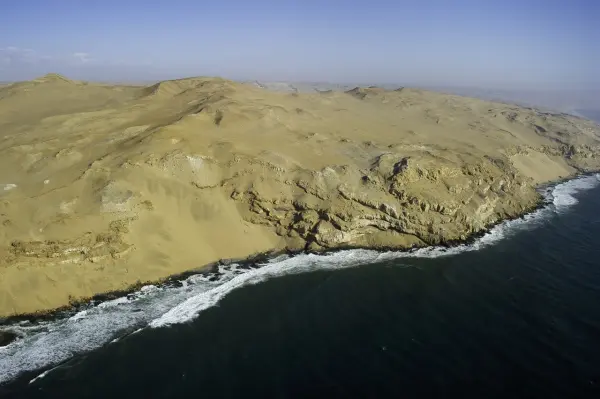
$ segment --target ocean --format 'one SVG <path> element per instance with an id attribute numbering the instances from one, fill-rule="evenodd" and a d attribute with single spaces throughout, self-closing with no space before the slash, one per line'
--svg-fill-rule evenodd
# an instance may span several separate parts
<path id="1" fill-rule="evenodd" d="M 45 398 L 49 397 L 102 398 L 206 397 L 211 398 L 410 397 L 453 397 L 457 395 L 522 398 L 600 398 L 600 175 L 590 175 L 543 189 L 548 205 L 525 217 L 500 224 L 475 242 L 451 248 L 431 248 L 408 252 L 380 252 L 365 250 L 347 250 L 318 255 L 283 256 L 260 263 L 223 266 L 210 275 L 193 275 L 167 286 L 148 286 L 135 293 L 44 320 L 4 322 L 0 329 L 13 331 L 23 337 L 0 350 L 0 398 Z"/>

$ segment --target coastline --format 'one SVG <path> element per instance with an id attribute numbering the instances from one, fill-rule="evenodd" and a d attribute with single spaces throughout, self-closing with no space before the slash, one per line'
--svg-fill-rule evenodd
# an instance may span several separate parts
<path id="1" fill-rule="evenodd" d="M 101 304 L 101 303 L 125 297 L 139 291 L 142 287 L 152 285 L 160 287 L 175 287 L 181 285 L 182 281 L 194 275 L 209 275 L 217 272 L 220 266 L 239 265 L 239 269 L 254 269 L 279 256 L 284 255 L 292 257 L 304 254 L 324 255 L 346 250 L 370 250 L 382 253 L 389 252 L 408 253 L 427 248 L 451 248 L 463 245 L 470 245 L 488 233 L 495 227 L 512 220 L 521 219 L 549 205 L 552 202 L 540 194 L 537 203 L 520 214 L 503 218 L 469 235 L 463 240 L 447 240 L 437 245 L 415 246 L 404 249 L 382 246 L 375 247 L 361 246 L 343 246 L 315 251 L 311 250 L 272 250 L 254 254 L 241 258 L 222 259 L 179 273 L 174 274 L 157 280 L 140 281 L 124 289 L 98 293 L 90 297 L 75 300 L 64 306 L 52 309 L 29 313 L 20 313 L 0 318 L 0 328 L 24 321 L 35 323 L 42 321 L 49 321 L 72 316 L 79 312 Z M 589 176 L 596 175 L 600 170 L 579 173 L 570 177 L 562 178 L 541 184 L 535 187 L 538 192 L 546 188 L 553 187 L 566 182 Z"/>
<path id="2" fill-rule="evenodd" d="M 131 293 L 145 284 L 171 282 L 190 273 L 208 272 L 217 265 L 269 257 L 281 253 L 324 253 L 351 248 L 408 251 L 416 247 L 461 245 L 486 232 L 491 226 L 527 213 L 540 204 L 535 186 L 599 166 L 598 124 L 566 115 L 418 90 L 389 91 L 372 87 L 325 94 L 298 94 L 292 96 L 217 78 L 187 78 L 142 88 L 119 87 L 100 93 L 95 88 L 53 74 L 21 85 L 13 98 L 16 108 L 35 100 L 43 107 L 26 107 L 32 126 L 25 135 L 17 133 L 26 121 L 9 117 L 7 134 L 15 139 L 6 144 L 0 176 L 0 317 L 53 314 Z M 77 112 L 60 101 L 47 102 L 48 92 L 59 98 L 74 98 L 87 112 Z M 53 138 L 52 145 L 38 145 L 40 134 Z M 17 174 L 6 173 L 18 165 Z M 106 109 L 108 99 L 115 108 Z"/>
<path id="3" fill-rule="evenodd" d="M 20 320 L 4 318 L 0 326 L 0 335 L 14 333 L 19 337 L 13 342 L 0 348 L 0 365 L 6 372 L 0 375 L 0 385 L 22 376 L 26 383 L 63 364 L 78 353 L 87 353 L 142 331 L 188 323 L 194 320 L 206 310 L 218 305 L 221 300 L 236 290 L 282 277 L 321 271 L 328 272 L 368 265 L 414 259 L 424 261 L 458 256 L 469 252 L 473 254 L 507 240 L 520 240 L 515 234 L 525 234 L 532 229 L 540 229 L 557 214 L 563 214 L 578 202 L 577 193 L 596 188 L 600 185 L 600 173 L 586 173 L 551 183 L 539 185 L 538 192 L 543 198 L 536 208 L 518 217 L 507 219 L 478 233 L 481 237 L 471 236 L 457 245 L 433 246 L 388 252 L 380 250 L 343 248 L 312 253 L 297 253 L 275 257 L 276 253 L 267 253 L 242 262 L 226 261 L 212 264 L 212 268 L 198 273 L 191 271 L 164 279 L 161 286 L 145 286 L 136 291 L 120 296 L 114 292 L 112 298 L 99 298 L 97 303 L 84 303 L 61 312 L 47 312 L 42 316 L 22 315 Z"/>

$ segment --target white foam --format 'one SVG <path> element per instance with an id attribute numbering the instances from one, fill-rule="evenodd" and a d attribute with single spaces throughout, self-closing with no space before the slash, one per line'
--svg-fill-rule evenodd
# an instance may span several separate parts
<path id="1" fill-rule="evenodd" d="M 572 180 L 547 189 L 543 194 L 553 203 L 523 218 L 502 223 L 472 244 L 449 248 L 431 247 L 409 252 L 380 252 L 368 250 L 346 250 L 321 255 L 305 254 L 292 257 L 280 256 L 254 269 L 243 269 L 238 265 L 220 266 L 218 280 L 210 281 L 208 275 L 193 275 L 186 279 L 177 287 L 145 286 L 138 292 L 85 309 L 72 316 L 57 320 L 37 323 L 21 322 L 5 328 L 24 337 L 0 349 L 0 384 L 13 379 L 23 372 L 57 365 L 77 354 L 93 350 L 119 338 L 147 327 L 163 327 L 192 320 L 204 310 L 216 304 L 229 293 L 235 289 L 285 275 L 325 269 L 340 269 L 395 259 L 420 257 L 431 258 L 455 255 L 469 251 L 474 251 L 493 244 L 523 229 L 534 228 L 556 212 L 561 213 L 577 202 L 576 196 L 579 191 L 593 188 L 600 184 L 600 175 L 595 175 Z"/>
<path id="2" fill-rule="evenodd" d="M 221 282 L 208 283 L 200 279 L 188 279 L 187 287 L 146 289 L 128 296 L 105 302 L 81 311 L 70 317 L 49 322 L 31 323 L 20 323 L 6 328 L 24 337 L 6 346 L 0 352 L 0 384 L 16 377 L 23 371 L 34 370 L 64 362 L 76 354 L 97 349 L 114 338 L 144 327 L 151 321 L 163 314 L 192 295 L 195 295 L 208 289 L 207 285 L 216 285 Z"/>
<path id="3" fill-rule="evenodd" d="M 592 189 L 600 183 L 600 174 L 593 175 L 571 180 L 560 184 L 553 188 L 551 195 L 553 203 L 559 210 L 563 208 L 569 207 L 578 203 L 575 195 L 581 191 Z"/>
<path id="4" fill-rule="evenodd" d="M 31 384 L 38 380 L 43 378 L 47 376 L 52 370 L 54 370 L 55 369 L 51 369 L 43 372 L 31 380 L 30 380 L 29 384 Z"/>

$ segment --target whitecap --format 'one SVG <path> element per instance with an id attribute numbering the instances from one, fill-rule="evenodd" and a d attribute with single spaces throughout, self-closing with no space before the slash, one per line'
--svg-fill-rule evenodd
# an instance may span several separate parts
<path id="1" fill-rule="evenodd" d="M 29 384 L 31 384 L 38 380 L 43 378 L 48 375 L 50 371 L 52 371 L 52 369 L 50 370 L 46 370 L 31 380 L 30 380 Z"/>
<path id="2" fill-rule="evenodd" d="M 579 192 L 595 188 L 600 182 L 600 174 L 596 174 L 588 176 L 575 179 L 556 185 L 553 189 L 551 193 L 552 202 L 559 211 L 563 209 L 574 205 L 578 203 L 576 196 Z"/>

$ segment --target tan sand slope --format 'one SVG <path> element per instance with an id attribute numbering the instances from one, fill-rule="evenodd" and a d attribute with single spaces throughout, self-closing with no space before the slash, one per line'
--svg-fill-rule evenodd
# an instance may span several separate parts
<path id="1" fill-rule="evenodd" d="M 538 204 L 535 184 L 599 168 L 600 129 L 596 124 L 580 118 L 412 89 L 386 91 L 376 88 L 357 88 L 351 91 L 308 94 L 274 92 L 217 78 L 194 78 L 164 82 L 148 87 L 112 86 L 72 81 L 55 74 L 49 76 L 0 88 L 0 316 L 52 309 L 97 293 L 125 288 L 139 281 L 156 280 L 222 259 L 241 258 L 264 251 L 283 249 L 319 249 L 352 246 L 405 248 L 460 240 L 504 218 L 518 215 Z"/>

